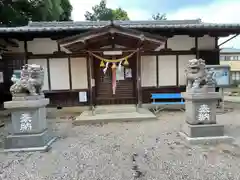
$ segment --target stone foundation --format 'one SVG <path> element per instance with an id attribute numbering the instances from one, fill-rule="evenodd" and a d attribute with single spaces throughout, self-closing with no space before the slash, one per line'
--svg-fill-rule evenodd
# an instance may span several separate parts
<path id="1" fill-rule="evenodd" d="M 31 151 L 31 149 L 42 151 L 46 151 L 50 148 L 49 146 L 50 144 L 48 143 L 52 143 L 56 138 L 47 130 L 46 130 L 41 133 L 34 134 L 28 135 L 30 134 L 22 135 L 24 134 L 14 135 L 8 135 L 5 140 L 4 145 L 5 151 Z"/>
<path id="2" fill-rule="evenodd" d="M 40 96 L 35 97 L 26 97 L 18 101 L 16 100 L 3 103 L 6 109 L 10 109 L 11 113 L 11 119 L 12 123 L 8 127 L 8 134 L 6 138 L 4 143 L 4 147 L 5 151 L 45 151 L 49 149 L 51 143 L 56 139 L 48 129 L 47 125 L 46 114 L 46 105 L 49 104 L 49 99 L 44 98 L 40 98 Z"/>
<path id="3" fill-rule="evenodd" d="M 196 125 L 184 124 L 182 128 L 182 132 L 184 133 L 189 137 L 193 138 L 200 137 L 209 137 L 224 136 L 224 127 L 223 125 L 215 124 L 210 124 Z"/>

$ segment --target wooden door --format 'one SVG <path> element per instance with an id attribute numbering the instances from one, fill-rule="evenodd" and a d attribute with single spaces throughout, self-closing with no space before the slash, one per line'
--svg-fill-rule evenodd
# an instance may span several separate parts
<path id="1" fill-rule="evenodd" d="M 129 66 L 122 66 L 122 70 L 120 74 L 122 75 L 121 78 L 117 78 L 116 85 L 116 90 L 115 94 L 113 94 L 112 83 L 112 71 L 111 67 L 112 65 L 110 62 L 108 68 L 105 74 L 104 75 L 103 68 L 100 67 L 100 60 L 94 58 L 95 79 L 96 87 L 96 104 L 100 105 L 103 104 L 135 104 L 136 102 L 136 91 L 135 93 L 136 87 L 136 60 L 135 56 L 131 58 L 130 58 L 128 62 L 129 62 Z M 108 57 L 104 57 L 109 59 L 111 59 Z"/>

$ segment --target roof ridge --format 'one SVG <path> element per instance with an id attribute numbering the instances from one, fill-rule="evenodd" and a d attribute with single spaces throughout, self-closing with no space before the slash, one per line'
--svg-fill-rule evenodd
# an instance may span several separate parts
<path id="1" fill-rule="evenodd" d="M 27 27 L 44 27 L 61 26 L 61 25 L 68 26 L 79 26 L 92 25 L 107 25 L 111 23 L 111 21 L 29 21 Z M 193 19 L 189 20 L 139 20 L 135 21 L 127 20 L 128 21 L 115 20 L 112 22 L 118 25 L 129 24 L 133 25 L 136 24 L 154 24 L 159 25 L 164 24 L 200 24 L 202 23 L 201 19 Z"/>

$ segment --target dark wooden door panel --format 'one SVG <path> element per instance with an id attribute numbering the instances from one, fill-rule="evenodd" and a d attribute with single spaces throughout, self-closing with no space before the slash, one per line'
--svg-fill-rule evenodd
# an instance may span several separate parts
<path id="1" fill-rule="evenodd" d="M 136 102 L 136 95 L 135 90 L 136 84 L 136 71 L 135 69 L 136 59 L 132 58 L 130 59 L 129 60 L 129 64 L 128 68 L 132 68 L 132 78 L 126 78 L 122 80 L 117 81 L 116 90 L 115 94 L 113 94 L 112 83 L 112 71 L 111 66 L 112 64 L 110 63 L 108 68 L 105 74 L 103 72 L 103 68 L 100 68 L 100 62 L 98 59 L 94 59 L 94 70 L 95 74 L 96 92 L 96 104 L 131 104 Z"/>

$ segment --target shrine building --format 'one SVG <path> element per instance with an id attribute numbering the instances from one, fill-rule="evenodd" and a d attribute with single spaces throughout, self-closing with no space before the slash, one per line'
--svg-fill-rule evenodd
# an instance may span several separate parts
<path id="1" fill-rule="evenodd" d="M 27 26 L 19 27 L 0 28 L 0 76 L 0 83 L 1 103 L 12 99 L 9 89 L 12 84 L 11 79 L 12 73 L 17 74 L 24 64 L 38 64 L 43 66 L 45 70 L 44 85 L 43 89 L 46 97 L 50 99 L 50 106 L 55 107 L 79 106 L 84 105 L 92 107 L 96 105 L 121 104 L 137 104 L 139 105 L 151 102 L 151 93 L 157 93 L 162 92 L 166 93 L 181 92 L 185 91 L 185 84 L 186 84 L 184 71 L 188 60 L 195 58 L 201 58 L 205 60 L 208 65 L 215 65 L 219 64 L 219 52 L 218 39 L 222 37 L 226 37 L 230 35 L 238 35 L 240 32 L 240 24 L 220 24 L 204 23 L 200 19 L 195 20 L 175 20 L 153 21 L 123 21 L 73 22 L 30 22 Z"/>

